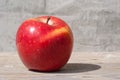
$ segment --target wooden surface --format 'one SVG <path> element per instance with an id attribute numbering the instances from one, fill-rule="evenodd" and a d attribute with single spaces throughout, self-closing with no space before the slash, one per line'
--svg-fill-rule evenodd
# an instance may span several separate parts
<path id="1" fill-rule="evenodd" d="M 120 80 L 120 54 L 118 53 L 81 53 L 77 52 L 79 53 L 73 53 L 69 61 L 60 71 L 48 73 L 40 72 L 29 71 L 21 62 L 17 54 L 18 53 L 0 53 L 0 80 Z"/>

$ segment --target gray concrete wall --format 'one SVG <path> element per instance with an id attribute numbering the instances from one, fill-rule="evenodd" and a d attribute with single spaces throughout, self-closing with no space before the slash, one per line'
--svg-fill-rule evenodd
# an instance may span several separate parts
<path id="1" fill-rule="evenodd" d="M 120 51 L 120 0 L 0 0 L 0 52 L 12 52 L 16 51 L 15 44 L 15 38 L 16 32 L 19 26 L 25 19 L 38 16 L 45 15 L 53 15 L 65 20 L 70 26 L 73 32 L 74 36 L 74 47 L 73 51 L 76 52 L 80 51 L 83 52 L 107 52 L 111 51 L 113 52 Z"/>

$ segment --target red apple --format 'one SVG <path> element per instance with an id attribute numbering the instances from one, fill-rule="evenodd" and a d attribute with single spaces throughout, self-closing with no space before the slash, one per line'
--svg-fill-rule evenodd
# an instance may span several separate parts
<path id="1" fill-rule="evenodd" d="M 27 20 L 22 23 L 17 32 L 16 37 L 16 44 L 17 50 L 22 61 L 27 68 L 31 70 L 46 71 L 53 71 L 58 70 L 64 66 L 66 64 L 70 57 L 72 51 L 73 43 L 73 36 L 71 31 L 68 25 L 62 20 L 56 17 L 50 16 L 40 16 L 42 17 L 32 18 Z"/>

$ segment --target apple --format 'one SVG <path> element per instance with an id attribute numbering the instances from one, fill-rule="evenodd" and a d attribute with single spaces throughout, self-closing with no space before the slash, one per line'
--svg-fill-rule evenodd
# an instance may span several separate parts
<path id="1" fill-rule="evenodd" d="M 31 18 L 24 21 L 20 26 L 16 34 L 16 45 L 18 53 L 20 57 L 20 58 L 25 66 L 30 70 L 45 71 L 55 71 L 61 69 L 68 61 L 71 55 L 73 44 L 73 35 L 71 30 L 67 23 L 66 23 L 62 20 L 56 17 L 52 16 L 40 16 L 42 17 Z"/>

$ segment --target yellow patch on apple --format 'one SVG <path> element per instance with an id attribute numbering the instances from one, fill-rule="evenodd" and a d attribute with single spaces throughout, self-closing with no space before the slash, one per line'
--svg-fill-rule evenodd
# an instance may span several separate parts
<path id="1" fill-rule="evenodd" d="M 68 35 L 69 37 L 70 33 L 69 35 L 69 31 L 66 27 L 62 27 L 58 29 L 56 29 L 50 33 L 49 32 L 46 36 L 45 35 L 43 39 L 44 39 L 44 42 L 45 41 L 59 35 L 64 33 Z M 43 40 L 42 40 L 42 41 L 43 41 Z"/>

